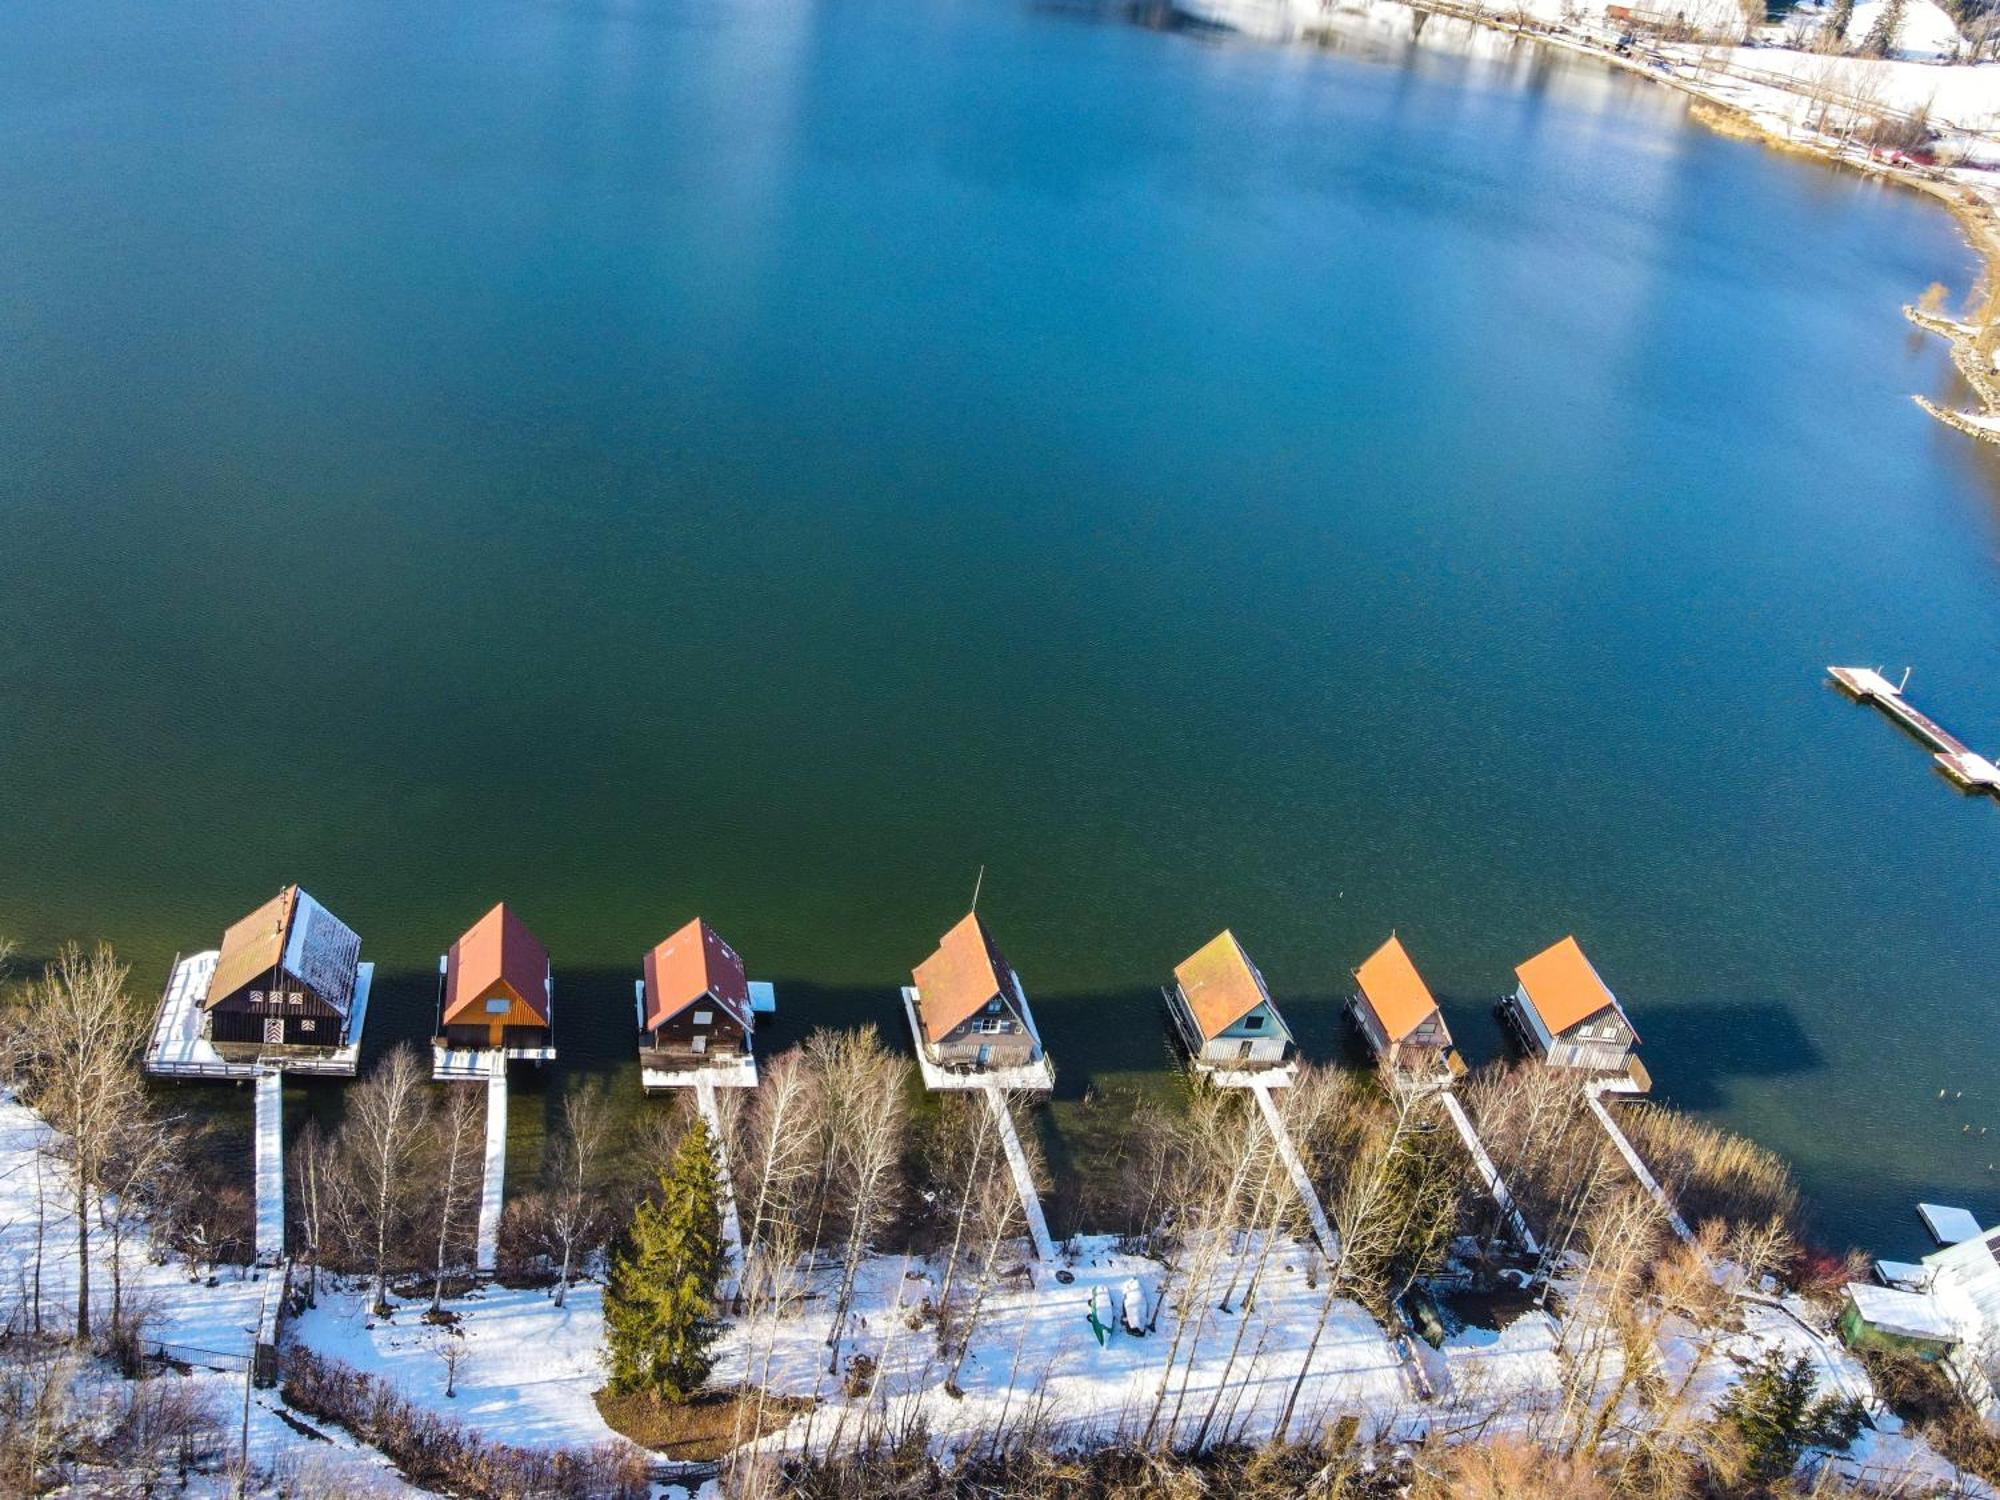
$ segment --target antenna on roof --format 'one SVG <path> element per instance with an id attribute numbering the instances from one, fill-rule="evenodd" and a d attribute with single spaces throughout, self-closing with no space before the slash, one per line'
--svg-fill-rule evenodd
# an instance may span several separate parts
<path id="1" fill-rule="evenodd" d="M 1912 668 L 1907 665 L 1897 688 L 1898 694 L 1902 693 L 1911 674 Z"/>
<path id="2" fill-rule="evenodd" d="M 971 903 L 971 911 L 976 912 L 977 904 L 983 883 L 984 866 L 983 862 L 979 867 Z"/>

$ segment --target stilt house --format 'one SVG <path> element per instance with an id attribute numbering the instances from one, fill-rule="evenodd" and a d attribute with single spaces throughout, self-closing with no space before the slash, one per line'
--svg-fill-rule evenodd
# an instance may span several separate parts
<path id="1" fill-rule="evenodd" d="M 502 902 L 486 914 L 453 944 L 441 967 L 439 1041 L 449 1049 L 504 1049 L 511 1054 L 553 1059 L 552 974 L 546 949 L 515 913 Z"/>
<path id="2" fill-rule="evenodd" d="M 752 1051 L 755 1019 L 745 968 L 738 954 L 703 920 L 697 917 L 648 952 L 643 962 L 641 1061 L 645 1067 L 685 1067 L 710 1059 L 746 1056 Z"/>
<path id="3" fill-rule="evenodd" d="M 224 1059 L 236 1059 L 293 1049 L 336 1049 L 345 1045 L 360 975 L 360 938 L 298 885 L 289 885 L 227 930 L 203 999 L 202 1033 Z"/>
<path id="4" fill-rule="evenodd" d="M 1350 1000 L 1350 1012 L 1376 1058 L 1384 1066 L 1402 1074 L 1455 1076 L 1465 1070 L 1435 999 L 1398 938 L 1393 933 L 1355 972 L 1357 987 Z"/>
<path id="5" fill-rule="evenodd" d="M 1191 1056 L 1200 1063 L 1237 1069 L 1282 1066 L 1293 1044 L 1293 1037 L 1271 999 L 1264 979 L 1231 931 L 1224 930 L 1174 969 L 1176 985 L 1166 993 L 1169 1007 Z"/>
<path id="6" fill-rule="evenodd" d="M 916 1013 L 925 1050 L 933 1062 L 946 1067 L 1000 1068 L 1026 1065 L 1041 1058 L 1041 1046 L 1023 986 L 975 912 L 964 918 L 941 939 L 937 950 L 913 970 Z"/>
<path id="7" fill-rule="evenodd" d="M 1570 935 L 1517 967 L 1518 990 L 1505 1003 L 1526 1045 L 1550 1065 L 1596 1073 L 1624 1073 L 1636 1059 L 1630 1054 L 1640 1038 L 1619 1003 Z"/>

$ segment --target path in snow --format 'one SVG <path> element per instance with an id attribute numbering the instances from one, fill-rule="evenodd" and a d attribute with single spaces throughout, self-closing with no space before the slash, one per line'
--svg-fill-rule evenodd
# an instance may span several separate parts
<path id="1" fill-rule="evenodd" d="M 1651 1173 L 1602 1103 L 1596 1085 L 1588 1085 L 1584 1092 L 1586 1102 L 1640 1183 L 1662 1208 L 1672 1229 L 1683 1242 L 1691 1242 L 1693 1237 L 1689 1227 L 1677 1211 L 1659 1183 Z"/>
<path id="2" fill-rule="evenodd" d="M 487 1108 L 484 1171 L 478 1225 L 476 1270 L 490 1274 L 496 1267 L 498 1234 L 504 1194 L 508 1100 L 505 1050 L 495 1048 L 488 1055 Z"/>
<path id="3" fill-rule="evenodd" d="M 1309 1218 L 1317 1242 L 1329 1261 L 1338 1259 L 1338 1240 L 1326 1217 L 1318 1195 L 1289 1135 L 1288 1130 L 1276 1106 L 1267 1083 L 1258 1080 L 1249 1085 Z"/>
<path id="4" fill-rule="evenodd" d="M 1447 1089 L 1441 1092 L 1441 1104 L 1456 1127 L 1474 1161 L 1476 1168 L 1491 1194 L 1508 1219 L 1523 1249 L 1530 1256 L 1539 1256 L 1540 1250 L 1538 1244 L 1458 1099 Z"/>
<path id="5" fill-rule="evenodd" d="M 271 1266 L 283 1259 L 285 1234 L 282 1071 L 273 1066 L 257 1075 L 255 1099 L 255 1255 L 259 1264 Z"/>
<path id="6" fill-rule="evenodd" d="M 982 1091 L 998 1128 L 1037 1257 L 1046 1263 L 1053 1262 L 1056 1256 L 1035 1182 L 1008 1108 L 1005 1095 L 997 1083 L 988 1082 L 982 1085 Z"/>

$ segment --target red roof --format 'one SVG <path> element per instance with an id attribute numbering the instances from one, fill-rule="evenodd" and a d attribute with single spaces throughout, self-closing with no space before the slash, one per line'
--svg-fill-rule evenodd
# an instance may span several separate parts
<path id="1" fill-rule="evenodd" d="M 1437 1011 L 1435 1000 L 1397 937 L 1393 934 L 1355 973 L 1362 994 L 1390 1042 L 1403 1042 Z"/>
<path id="2" fill-rule="evenodd" d="M 1018 980 L 975 912 L 962 919 L 941 939 L 937 950 L 913 970 L 923 1028 L 929 1041 L 939 1041 L 998 996 L 1013 1006 L 1019 993 Z"/>
<path id="3" fill-rule="evenodd" d="M 549 1018 L 548 974 L 549 962 L 546 950 L 524 923 L 503 903 L 495 906 L 453 944 L 448 956 L 443 1021 L 447 1025 L 476 1014 L 485 999 L 504 992 L 524 1004 L 546 1024 Z"/>
<path id="4" fill-rule="evenodd" d="M 644 963 L 648 1029 L 660 1026 L 699 1001 L 714 1000 L 748 1030 L 755 1027 L 744 966 L 739 956 L 704 920 L 697 917 L 647 953 Z"/>

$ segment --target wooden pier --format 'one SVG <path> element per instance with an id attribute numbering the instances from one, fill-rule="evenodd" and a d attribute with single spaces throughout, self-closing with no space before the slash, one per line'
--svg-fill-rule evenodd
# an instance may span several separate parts
<path id="1" fill-rule="evenodd" d="M 1934 752 L 1935 765 L 1961 789 L 2000 794 L 2000 766 L 1973 750 L 1907 701 L 1900 684 L 1892 683 L 1875 668 L 1831 666 L 1827 669 L 1834 682 L 1857 701 L 1872 703 Z"/>

